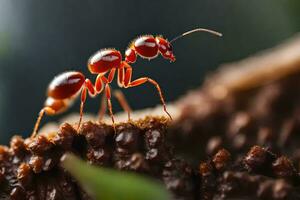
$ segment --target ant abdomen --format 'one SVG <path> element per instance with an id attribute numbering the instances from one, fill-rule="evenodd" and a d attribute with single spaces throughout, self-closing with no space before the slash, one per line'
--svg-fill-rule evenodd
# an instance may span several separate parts
<path id="1" fill-rule="evenodd" d="M 59 75 L 55 77 L 49 85 L 48 90 L 48 96 L 54 99 L 66 99 L 70 98 L 78 93 L 85 81 L 85 77 L 81 72 L 71 71 L 70 72 L 66 72 Z"/>

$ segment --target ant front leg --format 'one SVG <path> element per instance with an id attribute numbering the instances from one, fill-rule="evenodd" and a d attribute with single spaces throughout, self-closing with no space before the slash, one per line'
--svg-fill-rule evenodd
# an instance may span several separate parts
<path id="1" fill-rule="evenodd" d="M 128 116 L 128 121 L 130 121 L 131 120 L 130 115 L 131 111 L 132 111 L 123 93 L 119 90 L 115 92 L 114 91 L 114 96 L 116 97 L 123 109 L 123 110 L 127 112 Z M 118 69 L 118 84 L 120 88 L 124 87 L 125 73 L 124 75 L 125 68 L 132 68 L 125 62 L 123 62 L 123 66 L 122 67 Z M 126 79 L 131 79 L 131 75 L 130 75 L 126 77 L 128 78 Z"/>
<path id="2" fill-rule="evenodd" d="M 169 117 L 172 121 L 172 118 L 169 112 L 167 111 L 166 106 L 166 105 L 163 94 L 159 85 L 156 81 L 148 77 L 142 77 L 137 79 L 133 81 L 131 81 L 132 73 L 132 68 L 128 65 L 130 64 L 125 64 L 126 68 L 124 80 L 123 84 L 125 88 L 133 87 L 141 85 L 147 82 L 148 82 L 155 86 L 160 97 L 161 102 L 163 106 L 163 108 L 165 112 Z"/>

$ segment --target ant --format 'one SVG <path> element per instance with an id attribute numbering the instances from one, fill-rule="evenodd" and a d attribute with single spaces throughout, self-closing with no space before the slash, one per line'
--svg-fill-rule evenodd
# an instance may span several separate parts
<path id="1" fill-rule="evenodd" d="M 132 41 L 125 53 L 125 60 L 123 61 L 120 51 L 113 49 L 101 49 L 89 58 L 87 65 L 90 72 L 97 75 L 96 79 L 94 84 L 80 72 L 76 71 L 68 71 L 56 76 L 48 86 L 47 97 L 44 106 L 39 113 L 38 119 L 35 124 L 33 132 L 31 136 L 32 138 L 36 136 L 39 125 L 44 114 L 51 115 L 56 115 L 66 110 L 72 103 L 81 90 L 80 118 L 78 124 L 78 130 L 80 126 L 82 120 L 84 106 L 87 96 L 87 92 L 92 98 L 99 94 L 104 90 L 110 115 L 112 120 L 113 126 L 115 121 L 112 109 L 110 84 L 113 80 L 117 71 L 117 79 L 119 87 L 128 88 L 139 86 L 147 82 L 151 83 L 156 89 L 160 97 L 164 112 L 172 119 L 171 116 L 167 110 L 163 94 L 159 85 L 156 81 L 148 77 L 143 77 L 133 80 L 132 79 L 132 68 L 129 63 L 134 63 L 138 56 L 149 60 L 155 58 L 161 53 L 162 57 L 173 62 L 175 61 L 175 57 L 173 53 L 172 43 L 177 40 L 185 36 L 195 32 L 207 32 L 219 36 L 223 34 L 209 29 L 198 28 L 182 34 L 169 41 L 161 36 L 143 35 Z M 130 121 L 130 110 L 123 98 L 118 98 L 122 106 L 128 113 L 128 117 Z M 105 75 L 108 73 L 107 78 Z"/>

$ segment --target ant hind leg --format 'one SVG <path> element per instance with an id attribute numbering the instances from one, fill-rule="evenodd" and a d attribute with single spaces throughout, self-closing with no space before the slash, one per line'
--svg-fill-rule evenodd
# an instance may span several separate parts
<path id="1" fill-rule="evenodd" d="M 87 93 L 87 89 L 85 86 L 82 90 L 81 95 L 80 111 L 80 116 L 77 128 L 77 130 L 78 132 L 82 121 L 84 108 L 84 104 L 86 100 Z"/>
<path id="2" fill-rule="evenodd" d="M 55 114 L 55 110 L 51 109 L 53 108 L 47 107 L 45 107 L 41 109 L 38 116 L 37 120 L 34 127 L 33 131 L 31 135 L 31 138 L 35 138 L 37 134 L 38 129 L 42 119 L 45 113 L 52 115 Z"/>

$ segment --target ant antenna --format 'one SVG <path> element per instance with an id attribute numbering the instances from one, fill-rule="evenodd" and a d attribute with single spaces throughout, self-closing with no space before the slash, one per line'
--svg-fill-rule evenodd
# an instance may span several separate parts
<path id="1" fill-rule="evenodd" d="M 172 43 L 177 40 L 183 37 L 196 32 L 207 32 L 217 36 L 222 37 L 222 33 L 218 32 L 208 29 L 200 28 L 196 28 L 198 29 L 194 29 L 186 32 L 174 38 L 169 42 Z"/>

